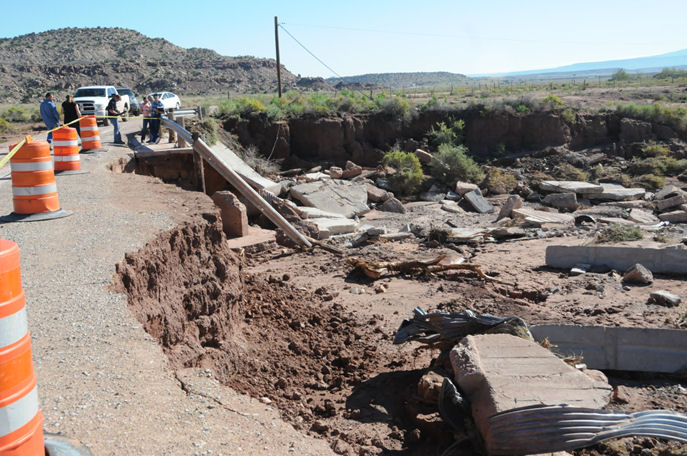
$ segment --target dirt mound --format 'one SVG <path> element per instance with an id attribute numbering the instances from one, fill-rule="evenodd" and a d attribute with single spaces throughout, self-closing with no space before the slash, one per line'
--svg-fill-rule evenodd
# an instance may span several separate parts
<path id="1" fill-rule="evenodd" d="M 403 446 L 406 403 L 414 393 L 421 371 L 403 368 L 409 363 L 418 362 L 391 345 L 390 335 L 381 327 L 383 316 L 360 320 L 337 304 L 329 303 L 332 298 L 323 288 L 310 292 L 292 285 L 288 274 L 265 277 L 244 272 L 239 258 L 225 246 L 220 222 L 206 214 L 203 221 L 185 224 L 162 234 L 134 254 L 127 254 L 123 262 L 117 265 L 115 290 L 127 294 L 130 308 L 148 332 L 160 342 L 173 368 L 200 367 L 212 369 L 216 378 L 239 391 L 275 402 L 284 417 L 297 428 L 327 436 L 336 451 L 342 454 L 355 450 L 374 455 L 386 450 L 400 450 Z"/>

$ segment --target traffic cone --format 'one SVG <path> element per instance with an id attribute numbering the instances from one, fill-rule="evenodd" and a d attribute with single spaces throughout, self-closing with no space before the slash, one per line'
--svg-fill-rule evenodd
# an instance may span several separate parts
<path id="1" fill-rule="evenodd" d="M 79 121 L 81 135 L 82 145 L 81 153 L 90 153 L 102 150 L 102 143 L 100 137 L 96 117 L 91 115 L 89 116 L 81 117 Z"/>
<path id="2" fill-rule="evenodd" d="M 26 141 L 10 160 L 14 209 L 13 213 L 0 218 L 0 222 L 29 221 L 35 221 L 60 218 L 71 215 L 71 212 L 61 209 L 58 196 L 49 144 L 44 141 L 33 141 L 31 137 L 27 136 Z M 14 149 L 17 143 L 10 145 L 10 150 Z"/>
<path id="3" fill-rule="evenodd" d="M 62 175 L 87 173 L 87 171 L 81 169 L 78 141 L 77 129 L 64 126 L 53 132 L 53 148 L 54 170 L 56 174 Z"/>

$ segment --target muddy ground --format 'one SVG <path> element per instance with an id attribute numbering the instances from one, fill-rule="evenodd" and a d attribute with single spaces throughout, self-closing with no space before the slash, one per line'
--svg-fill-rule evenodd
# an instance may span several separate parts
<path id="1" fill-rule="evenodd" d="M 518 315 L 529 324 L 556 323 L 664 327 L 673 327 L 686 307 L 670 308 L 647 304 L 649 290 L 663 289 L 684 295 L 685 279 L 658 275 L 651 287 L 624 286 L 617 271 L 573 277 L 543 265 L 546 245 L 588 243 L 595 233 L 583 229 L 548 233 L 551 237 L 513 242 L 450 246 L 415 238 L 400 242 L 372 242 L 358 248 L 346 248 L 347 237 L 330 241 L 345 250 L 345 255 L 374 260 L 429 259 L 441 254 L 466 258 L 503 283 L 488 282 L 467 270 L 420 276 L 392 276 L 373 281 L 352 271 L 345 259 L 319 249 L 307 252 L 278 247 L 252 255 L 240 255 L 228 249 L 217 217 L 207 214 L 157 237 L 141 250 L 128 256 L 117 267 L 117 289 L 127 294 L 129 306 L 146 330 L 160 342 L 173 368 L 208 367 L 222 383 L 279 408 L 283 417 L 298 430 L 325 438 L 338 454 L 393 454 L 416 455 L 439 454 L 453 442 L 452 432 L 440 419 L 436 407 L 417 386 L 430 366 L 442 375 L 450 375 L 437 350 L 423 349 L 418 344 L 392 345 L 393 333 L 416 306 L 443 311 L 469 309 L 501 316 Z M 632 411 L 661 408 L 687 412 L 686 382 L 681 378 L 608 372 L 609 380 L 618 392 L 609 408 Z M 409 203 L 409 214 L 401 215 L 373 211 L 364 218 L 364 222 L 394 230 L 409 220 L 472 226 L 489 224 L 494 215 L 448 214 L 435 203 Z M 687 447 L 648 439 L 623 439 L 579 452 L 587 454 L 684 454 Z"/>

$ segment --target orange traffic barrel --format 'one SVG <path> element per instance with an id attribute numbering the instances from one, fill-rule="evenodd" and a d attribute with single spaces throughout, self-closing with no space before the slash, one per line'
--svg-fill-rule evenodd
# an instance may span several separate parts
<path id="1" fill-rule="evenodd" d="M 34 221 L 64 217 L 71 214 L 61 209 L 58 196 L 49 142 L 41 141 L 33 141 L 31 137 L 27 136 L 26 141 L 10 160 L 14 209 L 13 213 L 0 219 L 0 221 Z M 11 152 L 18 143 L 10 145 Z"/>
<path id="2" fill-rule="evenodd" d="M 54 169 L 55 173 L 66 174 L 75 174 L 86 173 L 81 168 L 79 153 L 77 129 L 64 126 L 53 132 L 53 137 Z"/>
<path id="3" fill-rule="evenodd" d="M 29 335 L 24 293 L 21 285 L 19 251 L 17 244 L 8 240 L 0 239 L 0 455 L 11 456 L 45 455 L 43 434 L 42 429 L 43 417 L 39 407 L 36 378 L 33 367 L 31 349 L 31 340 Z"/>
<path id="4" fill-rule="evenodd" d="M 91 115 L 89 116 L 81 117 L 79 121 L 82 144 L 82 153 L 87 151 L 91 152 L 102 149 L 102 145 L 97 124 L 97 119 Z"/>

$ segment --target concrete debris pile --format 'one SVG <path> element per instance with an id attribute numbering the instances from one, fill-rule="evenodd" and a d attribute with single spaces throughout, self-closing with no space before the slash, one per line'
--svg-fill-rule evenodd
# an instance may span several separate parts
<path id="1" fill-rule="evenodd" d="M 519 317 L 497 317 L 471 311 L 427 313 L 419 307 L 413 310 L 413 318 L 403 321 L 394 338 L 394 344 L 416 341 L 441 348 L 442 353 L 436 360 L 442 367 L 435 366 L 418 382 L 418 393 L 435 399 L 441 419 L 460 437 L 443 454 L 464 454 L 483 453 L 499 455 L 547 453 L 584 448 L 605 440 L 631 436 L 651 436 L 685 442 L 687 438 L 687 415 L 663 409 L 629 413 L 604 409 L 611 401 L 613 389 L 602 372 L 590 369 L 579 361 L 579 347 L 575 358 L 562 359 L 547 348 L 550 344 L 544 335 L 560 340 L 566 353 L 576 349 L 555 334 L 567 334 L 553 326 L 543 328 L 534 335 L 544 346 L 535 341 L 525 322 Z M 598 363 L 595 353 L 607 346 L 607 341 L 598 338 L 585 347 L 591 361 Z M 668 340 L 665 334 L 650 334 L 637 340 L 648 340 L 654 337 L 654 346 L 658 348 Z M 609 328 L 609 335 L 617 335 L 616 342 L 624 339 L 620 331 L 642 331 L 636 328 Z M 685 353 L 680 353 L 677 361 L 686 361 Z"/>

